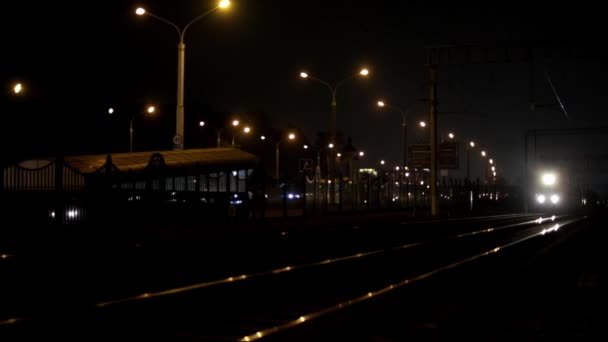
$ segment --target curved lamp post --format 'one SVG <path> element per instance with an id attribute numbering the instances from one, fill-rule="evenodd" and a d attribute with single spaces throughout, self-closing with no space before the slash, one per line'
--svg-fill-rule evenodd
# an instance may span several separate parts
<path id="1" fill-rule="evenodd" d="M 184 92 L 185 58 L 185 47 L 184 38 L 191 25 L 208 15 L 219 9 L 223 9 L 230 6 L 230 0 L 223 0 L 219 2 L 217 6 L 203 13 L 197 17 L 191 20 L 188 24 L 181 28 L 174 23 L 166 19 L 155 14 L 151 13 L 140 7 L 136 9 L 135 13 L 140 16 L 146 15 L 158 20 L 174 28 L 177 32 L 179 37 L 177 65 L 177 97 L 176 120 L 176 133 L 173 139 L 174 147 L 176 149 L 183 149 L 184 145 Z"/>

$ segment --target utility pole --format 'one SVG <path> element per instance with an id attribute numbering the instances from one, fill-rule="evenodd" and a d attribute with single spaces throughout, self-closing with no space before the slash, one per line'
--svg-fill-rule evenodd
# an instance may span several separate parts
<path id="1" fill-rule="evenodd" d="M 434 60 L 440 56 L 434 56 L 437 51 L 436 49 L 431 49 L 429 61 L 430 79 L 430 95 L 429 99 L 430 105 L 430 129 L 431 165 L 431 178 L 430 182 L 431 202 L 431 215 L 436 217 L 439 213 L 439 210 L 437 182 L 438 176 L 437 174 L 438 170 L 437 159 L 438 155 L 437 150 L 437 105 L 437 80 L 438 66 Z"/>

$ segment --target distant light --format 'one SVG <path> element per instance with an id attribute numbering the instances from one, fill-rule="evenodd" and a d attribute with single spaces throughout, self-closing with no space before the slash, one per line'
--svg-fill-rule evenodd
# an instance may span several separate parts
<path id="1" fill-rule="evenodd" d="M 50 218 L 55 218 L 56 214 L 55 211 L 51 211 L 50 216 L 52 217 Z"/>
<path id="2" fill-rule="evenodd" d="M 490 159 L 489 162 L 491 164 L 493 164 L 494 163 L 493 159 Z"/>
<path id="3" fill-rule="evenodd" d="M 67 212 L 67 216 L 70 218 L 74 218 L 78 216 L 78 211 L 76 210 L 70 210 Z"/>
<path id="4" fill-rule="evenodd" d="M 360 151 L 359 154 L 360 157 L 363 157 L 365 155 L 364 151 Z"/>
<path id="5" fill-rule="evenodd" d="M 455 135 L 453 133 L 449 133 L 448 136 L 450 139 L 454 139 Z"/>
<path id="6" fill-rule="evenodd" d="M 337 153 L 337 157 L 341 157 L 341 153 Z"/>
<path id="7" fill-rule="evenodd" d="M 486 152 L 485 151 L 481 151 L 481 153 L 482 157 L 486 157 Z"/>
<path id="8" fill-rule="evenodd" d="M 23 89 L 23 87 L 21 83 L 18 83 L 14 85 L 13 90 L 14 93 L 17 94 L 21 93 Z"/>
<path id="9" fill-rule="evenodd" d="M 559 202 L 560 198 L 557 194 L 553 194 L 550 198 L 550 199 L 553 204 L 557 204 Z"/>
<path id="10" fill-rule="evenodd" d="M 266 140 L 266 138 L 263 134 L 260 138 L 262 140 Z"/>
<path id="11" fill-rule="evenodd" d="M 136 9 L 135 13 L 138 15 L 140 15 L 140 16 L 145 14 L 146 12 L 147 11 L 143 8 L 140 7 Z"/>
<path id="12" fill-rule="evenodd" d="M 549 173 L 547 173 L 542 175 L 542 183 L 545 185 L 550 186 L 555 184 L 556 182 L 556 178 L 555 174 Z"/>
<path id="13" fill-rule="evenodd" d="M 200 121 L 199 124 L 200 128 L 201 127 L 205 126 L 205 122 L 204 121 Z"/>
<path id="14" fill-rule="evenodd" d="M 386 104 L 382 101 L 378 101 L 377 104 L 379 107 L 384 107 L 385 105 Z"/>
<path id="15" fill-rule="evenodd" d="M 546 201 L 546 197 L 545 196 L 541 194 L 542 195 L 538 195 L 537 197 L 537 201 L 541 204 L 542 204 Z"/>
<path id="16" fill-rule="evenodd" d="M 308 149 L 308 145 L 304 144 L 306 145 L 303 145 L 304 150 L 305 149 Z"/>
<path id="17" fill-rule="evenodd" d="M 552 215 L 551 220 L 554 221 L 555 221 L 556 216 L 554 215 Z"/>
<path id="18" fill-rule="evenodd" d="M 424 185 L 424 181 L 420 181 L 420 185 Z"/>
<path id="19" fill-rule="evenodd" d="M 146 111 L 150 114 L 154 113 L 156 109 L 154 106 L 149 106 Z"/>
<path id="20" fill-rule="evenodd" d="M 233 196 L 235 199 L 238 198 L 238 194 L 234 194 Z"/>
<path id="21" fill-rule="evenodd" d="M 364 69 L 360 69 L 362 70 L 358 73 L 363 76 L 367 76 L 369 74 L 369 70 L 365 68 Z"/>
<path id="22" fill-rule="evenodd" d="M 232 175 L 235 176 L 237 176 L 237 171 L 232 171 Z"/>
<path id="23" fill-rule="evenodd" d="M 420 121 L 419 125 L 422 127 L 426 127 L 426 122 L 424 121 Z"/>
<path id="24" fill-rule="evenodd" d="M 295 196 L 291 193 L 289 193 L 288 196 L 289 199 L 293 199 L 294 197 Z"/>
<path id="25" fill-rule="evenodd" d="M 492 166 L 491 169 L 493 171 L 495 171 L 495 166 Z"/>
<path id="26" fill-rule="evenodd" d="M 231 3 L 230 0 L 222 0 L 221 2 L 220 0 L 218 7 L 223 8 L 227 8 L 229 7 Z"/>
<path id="27" fill-rule="evenodd" d="M 335 148 L 334 147 L 334 144 L 333 143 L 329 143 L 328 147 L 331 149 Z"/>
<path id="28" fill-rule="evenodd" d="M 236 127 L 237 126 L 239 125 L 239 120 L 233 120 L 232 123 L 232 125 Z"/>
<path id="29" fill-rule="evenodd" d="M 384 159 L 383 161 L 382 159 L 380 162 L 381 165 L 384 165 L 385 163 Z"/>
<path id="30" fill-rule="evenodd" d="M 493 176 L 496 177 L 497 173 L 495 172 L 493 172 Z"/>
<path id="31" fill-rule="evenodd" d="M 301 72 L 300 75 L 300 77 L 306 79 L 304 78 L 308 78 L 309 75 L 305 72 Z"/>
<path id="32" fill-rule="evenodd" d="M 468 144 L 472 147 L 475 147 L 475 143 L 476 142 L 472 141 Z"/>
<path id="33" fill-rule="evenodd" d="M 406 172 L 405 175 L 405 177 L 409 177 L 410 173 L 408 172 Z"/>
<path id="34" fill-rule="evenodd" d="M 246 133 L 250 133 L 251 129 L 249 126 L 245 126 L 247 127 L 244 127 L 243 132 Z"/>
<path id="35" fill-rule="evenodd" d="M 297 136 L 293 133 L 289 133 L 288 138 L 290 140 L 294 140 L 296 137 Z"/>
<path id="36" fill-rule="evenodd" d="M 109 108 L 108 110 L 108 114 L 113 114 L 114 113 L 114 109 L 113 108 Z"/>
<path id="37" fill-rule="evenodd" d="M 399 165 L 398 167 L 397 165 L 395 168 L 396 171 L 399 171 L 400 169 Z"/>

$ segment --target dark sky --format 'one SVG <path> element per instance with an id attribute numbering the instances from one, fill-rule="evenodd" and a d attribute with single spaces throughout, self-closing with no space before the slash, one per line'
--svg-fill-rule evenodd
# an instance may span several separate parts
<path id="1" fill-rule="evenodd" d="M 367 152 L 366 163 L 376 165 L 380 158 L 395 162 L 400 159 L 400 115 L 376 110 L 374 103 L 379 96 L 400 107 L 409 107 L 409 143 L 422 142 L 426 134 L 414 125 L 428 115 L 428 105 L 420 100 L 428 95 L 427 46 L 439 44 L 483 44 L 501 41 L 524 42 L 541 40 L 584 49 L 580 59 L 573 60 L 554 55 L 541 61 L 534 76 L 536 97 L 539 104 L 556 102 L 543 71 L 547 70 L 571 117 L 552 109 L 529 110 L 530 76 L 528 64 L 449 65 L 439 69 L 440 131 L 454 130 L 458 137 L 473 138 L 495 157 L 506 177 L 516 181 L 523 165 L 523 136 L 526 129 L 536 128 L 596 126 L 605 124 L 606 64 L 601 51 L 603 11 L 591 1 L 561 4 L 550 1 L 521 2 L 475 2 L 459 1 L 444 5 L 427 1 L 321 1 L 235 0 L 229 12 L 215 13 L 193 26 L 186 39 L 186 120 L 191 124 L 204 117 L 197 104 L 204 104 L 217 111 L 238 112 L 259 111 L 266 112 L 278 127 L 290 125 L 303 128 L 311 140 L 318 130 L 327 130 L 330 98 L 329 91 L 320 84 L 298 79 L 300 69 L 333 83 L 366 66 L 371 69 L 371 78 L 345 83 L 338 95 L 338 129 L 353 138 L 354 144 Z M 162 106 L 163 126 L 173 124 L 176 86 L 176 32 L 159 21 L 134 15 L 134 9 L 139 5 L 182 26 L 216 3 L 211 1 L 97 1 L 77 3 L 24 1 L 2 3 L 3 62 L 1 78 L 6 90 L 2 99 L 2 137 L 4 153 L 50 153 L 54 145 L 74 153 L 100 152 L 108 146 L 125 148 L 128 123 L 120 115 L 139 111 L 147 102 Z M 13 99 L 8 88 L 17 79 L 27 87 L 26 97 Z M 147 131 L 166 133 L 163 141 L 169 142 L 174 127 L 151 128 Z M 118 111 L 111 119 L 106 113 L 109 105 Z"/>

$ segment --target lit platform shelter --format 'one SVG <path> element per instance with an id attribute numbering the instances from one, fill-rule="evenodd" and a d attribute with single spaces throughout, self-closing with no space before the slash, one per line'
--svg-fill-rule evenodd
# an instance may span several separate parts
<path id="1" fill-rule="evenodd" d="M 144 218 L 154 221 L 188 219 L 193 223 L 200 219 L 236 216 L 247 206 L 249 188 L 252 174 L 258 163 L 258 158 L 253 154 L 233 148 L 196 149 L 71 156 L 23 161 L 3 168 L 0 186 L 0 197 L 4 208 L 15 220 L 25 219 L 41 222 L 68 223 L 112 221 L 108 217 L 140 220 Z"/>

